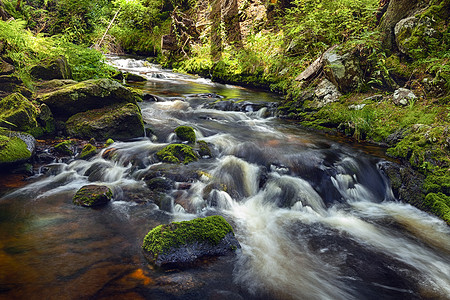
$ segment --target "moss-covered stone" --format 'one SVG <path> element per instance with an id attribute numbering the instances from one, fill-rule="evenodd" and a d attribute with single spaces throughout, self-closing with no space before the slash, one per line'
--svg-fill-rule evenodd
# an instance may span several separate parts
<path id="1" fill-rule="evenodd" d="M 198 150 L 200 157 L 212 157 L 212 153 L 210 148 L 207 142 L 201 140 L 197 142 L 197 144 L 199 149 Z"/>
<path id="2" fill-rule="evenodd" d="M 196 139 L 196 135 L 194 130 L 192 127 L 188 126 L 180 126 L 175 129 L 175 132 L 178 138 L 183 141 L 187 141 L 190 143 L 195 143 Z"/>
<path id="3" fill-rule="evenodd" d="M 187 145 L 181 144 L 171 144 L 156 153 L 157 158 L 163 162 L 174 163 L 182 163 L 187 164 L 194 161 L 198 161 L 198 155 L 194 151 L 192 147 Z"/>
<path id="4" fill-rule="evenodd" d="M 188 263 L 193 261 L 199 257 L 211 255 L 222 255 L 235 250 L 240 247 L 238 242 L 234 238 L 233 230 L 230 224 L 221 216 L 210 216 L 205 218 L 198 218 L 190 221 L 174 222 L 170 224 L 157 226 L 153 229 L 145 236 L 142 247 L 147 258 L 152 262 L 159 266 L 167 264 Z"/>
<path id="5" fill-rule="evenodd" d="M 436 215 L 441 218 L 449 224 L 450 224 L 450 196 L 448 196 L 442 193 L 429 193 L 425 198 L 425 203 L 430 210 Z"/>
<path id="6" fill-rule="evenodd" d="M 90 207 L 103 205 L 109 202 L 113 195 L 111 189 L 106 186 L 92 185 L 83 186 L 83 187 L 77 191 L 73 198 L 73 204 L 81 206 Z"/>
<path id="7" fill-rule="evenodd" d="M 96 153 L 97 148 L 91 144 L 89 143 L 83 147 L 81 152 L 80 154 L 80 158 L 83 159 L 87 159 L 94 156 Z"/>
<path id="8" fill-rule="evenodd" d="M 87 139 L 93 137 L 98 140 L 106 140 L 110 138 L 120 140 L 125 140 L 144 136 L 144 125 L 140 109 L 136 104 L 130 103 L 125 104 L 119 104 L 79 113 L 69 118 L 66 123 L 66 128 L 69 135 L 75 137 L 83 138 Z"/>
<path id="9" fill-rule="evenodd" d="M 49 106 L 56 118 L 66 119 L 71 116 L 78 113 L 119 103 L 136 103 L 136 95 L 116 81 L 109 79 L 93 79 L 74 84 L 63 86 L 58 90 L 43 94 L 38 97 L 38 101 L 42 102 Z"/>
<path id="10" fill-rule="evenodd" d="M 19 137 L 11 136 L 0 135 L 0 166 L 5 165 L 22 162 L 27 160 L 31 158 L 32 154 L 27 148 L 27 144 L 21 139 Z"/>
<path id="11" fill-rule="evenodd" d="M 20 93 L 14 93 L 0 100 L 0 126 L 14 130 L 24 131 L 26 132 L 32 130 L 38 126 L 36 119 L 38 112 L 36 108 L 31 102 Z M 11 123 L 15 125 L 11 125 Z"/>
<path id="12" fill-rule="evenodd" d="M 59 143 L 54 147 L 55 151 L 61 154 L 66 155 L 72 156 L 74 154 L 72 150 L 72 146 L 74 143 L 74 141 L 69 140 Z"/>
<path id="13" fill-rule="evenodd" d="M 107 140 L 104 145 L 104 148 L 106 148 L 113 144 L 114 142 L 114 140 L 110 138 L 108 139 Z"/>
<path id="14" fill-rule="evenodd" d="M 30 73 L 34 78 L 39 79 L 49 80 L 54 79 L 71 79 L 72 75 L 71 70 L 66 58 L 63 56 L 52 59 L 48 59 L 40 62 L 39 64 L 34 66 L 30 68 Z"/>

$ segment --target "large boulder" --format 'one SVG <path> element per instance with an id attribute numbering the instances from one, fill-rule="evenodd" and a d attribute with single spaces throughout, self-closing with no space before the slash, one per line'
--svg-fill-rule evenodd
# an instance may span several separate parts
<path id="1" fill-rule="evenodd" d="M 107 204 L 112 198 L 113 194 L 110 188 L 106 186 L 100 185 L 86 185 L 77 191 L 73 198 L 73 203 L 80 206 L 89 207 L 99 206 Z"/>
<path id="2" fill-rule="evenodd" d="M 328 51 L 324 53 L 323 58 L 324 68 L 326 76 L 332 83 L 338 87 L 339 91 L 343 93 L 347 93 L 353 91 L 359 87 L 362 83 L 363 79 L 363 75 L 361 69 L 358 57 L 353 53 L 346 53 L 341 55 L 336 51 Z"/>
<path id="3" fill-rule="evenodd" d="M 56 58 L 43 61 L 39 64 L 30 68 L 30 73 L 34 78 L 39 79 L 47 80 L 58 79 L 71 79 L 72 77 L 71 70 L 68 64 L 67 59 L 63 56 L 61 56 Z"/>
<path id="4" fill-rule="evenodd" d="M 2 131 L 0 134 L 0 167 L 8 166 L 18 164 L 26 161 L 31 158 L 35 151 L 36 145 L 36 141 L 33 136 L 25 133 L 20 132 Z"/>
<path id="5" fill-rule="evenodd" d="M 26 98 L 22 94 L 18 93 L 14 93 L 0 100 L 0 126 L 14 130 L 23 131 L 29 131 L 37 127 L 37 123 L 36 118 L 38 114 L 38 111 L 34 105 Z"/>
<path id="6" fill-rule="evenodd" d="M 144 238 L 143 245 L 144 255 L 149 261 L 157 266 L 183 266 L 191 264 L 202 257 L 226 255 L 241 247 L 239 243 L 234 236 L 233 230 L 230 224 L 221 216 L 210 216 L 205 218 L 199 218 L 189 221 L 175 222 L 165 225 L 160 225 L 151 230 Z"/>
<path id="7" fill-rule="evenodd" d="M 421 18 L 417 18 L 413 16 L 401 20 L 396 24 L 394 29 L 396 45 L 401 52 L 414 59 L 418 59 L 426 57 L 429 53 L 437 45 L 433 45 L 433 40 L 436 43 L 440 42 L 441 38 L 441 33 L 434 28 L 435 23 L 431 18 L 426 16 Z"/>
<path id="8" fill-rule="evenodd" d="M 66 125 L 67 132 L 70 136 L 89 139 L 94 138 L 98 140 L 106 140 L 109 138 L 116 140 L 125 140 L 144 136 L 144 126 L 140 109 L 135 103 L 122 103 L 75 114 L 67 120 Z"/>
<path id="9" fill-rule="evenodd" d="M 128 89 L 116 81 L 109 79 L 93 79 L 78 83 L 64 86 L 58 90 L 43 94 L 38 97 L 38 100 L 48 105 L 56 118 L 65 119 L 78 113 L 119 103 L 136 103 L 136 96 Z"/>

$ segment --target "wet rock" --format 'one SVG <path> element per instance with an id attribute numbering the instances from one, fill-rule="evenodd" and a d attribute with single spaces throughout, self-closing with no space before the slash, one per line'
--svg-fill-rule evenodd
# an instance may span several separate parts
<path id="1" fill-rule="evenodd" d="M 110 138 L 117 140 L 126 140 L 144 136 L 144 126 L 141 113 L 139 108 L 136 104 L 130 103 L 126 103 L 124 104 L 119 104 L 97 109 L 90 110 L 85 112 L 79 113 L 69 118 L 66 123 L 67 132 L 70 136 L 89 139 L 93 137 L 98 140 L 106 140 Z"/>
<path id="2" fill-rule="evenodd" d="M 16 165 L 24 162 L 30 159 L 33 155 L 35 151 L 36 147 L 36 141 L 32 135 L 26 133 L 20 132 L 6 131 L 2 131 L 0 134 L 0 165 L 1 167 Z"/>
<path id="3" fill-rule="evenodd" d="M 181 144 L 171 144 L 156 153 L 157 158 L 162 162 L 175 163 L 180 163 L 187 164 L 194 161 L 198 161 L 198 154 L 194 151 L 192 147 L 187 145 Z"/>
<path id="4" fill-rule="evenodd" d="M 355 54 L 351 53 L 346 53 L 342 55 L 338 54 L 337 51 L 331 51 L 324 53 L 323 58 L 324 67 L 326 78 L 332 82 L 342 93 L 347 93 L 352 91 L 358 88 L 362 83 L 362 73 L 359 61 Z"/>
<path id="5" fill-rule="evenodd" d="M 116 81 L 109 79 L 93 79 L 78 83 L 64 86 L 57 90 L 38 96 L 37 100 L 48 105 L 56 118 L 65 119 L 75 114 L 93 109 L 96 109 L 120 103 L 136 103 L 137 101 L 136 95 L 128 89 Z"/>
<path id="6" fill-rule="evenodd" d="M 113 195 L 111 189 L 106 186 L 100 185 L 86 185 L 77 191 L 73 198 L 73 203 L 80 206 L 91 207 L 105 205 L 111 200 Z"/>
<path id="7" fill-rule="evenodd" d="M 197 150 L 200 157 L 205 158 L 211 158 L 212 156 L 211 148 L 210 147 L 207 142 L 206 142 L 202 140 L 200 141 L 198 141 L 196 145 L 196 150 Z"/>
<path id="8" fill-rule="evenodd" d="M 174 130 L 178 138 L 182 141 L 186 141 L 190 143 L 195 143 L 196 139 L 196 135 L 194 130 L 192 127 L 188 126 L 179 126 Z"/>
<path id="9" fill-rule="evenodd" d="M 31 67 L 30 73 L 34 78 L 39 79 L 47 80 L 58 79 L 71 79 L 72 77 L 71 70 L 66 58 L 64 56 L 60 56 L 60 57 L 50 60 L 43 61 L 38 65 Z"/>
<path id="10" fill-rule="evenodd" d="M 193 182 L 199 178 L 199 174 L 196 167 L 191 167 L 191 165 L 183 165 L 163 164 L 155 165 L 142 177 L 146 182 L 152 179 L 152 178 L 161 177 L 167 178 L 176 182 Z"/>
<path id="11" fill-rule="evenodd" d="M 241 246 L 234 236 L 233 230 L 230 224 L 221 216 L 210 216 L 205 218 L 198 218 L 191 221 L 174 222 L 166 225 L 161 225 L 156 227 L 149 232 L 144 239 L 143 246 L 144 254 L 148 261 L 160 267 L 162 266 L 167 267 L 173 266 L 178 267 L 188 266 L 196 261 L 200 258 L 210 256 L 218 256 L 230 254 Z"/>
<path id="12" fill-rule="evenodd" d="M 414 170 L 409 167 L 404 166 L 391 162 L 383 161 L 378 164 L 379 169 L 389 178 L 393 194 L 399 200 L 404 202 L 409 203 L 422 209 L 427 209 L 423 206 L 424 194 L 423 185 L 425 177 L 421 174 Z"/>
<path id="13" fill-rule="evenodd" d="M 81 152 L 80 155 L 80 159 L 88 159 L 94 156 L 95 156 L 97 149 L 96 147 L 89 143 L 83 147 Z"/>
<path id="14" fill-rule="evenodd" d="M 144 77 L 140 75 L 132 73 L 125 73 L 125 79 L 126 81 L 139 82 L 147 81 L 148 80 Z"/>
<path id="15" fill-rule="evenodd" d="M 411 102 L 415 102 L 417 99 L 416 95 L 410 90 L 408 89 L 403 88 L 399 88 L 394 92 L 393 97 L 393 103 L 398 106 L 405 106 L 411 103 Z"/>
<path id="16" fill-rule="evenodd" d="M 74 141 L 68 140 L 57 144 L 54 148 L 56 152 L 60 154 L 72 156 L 74 153 L 73 149 Z"/>
<path id="17" fill-rule="evenodd" d="M 168 191 L 172 190 L 175 186 L 175 185 L 174 181 L 168 178 L 164 177 L 155 177 L 146 181 L 147 187 L 152 190 L 161 192 Z"/>

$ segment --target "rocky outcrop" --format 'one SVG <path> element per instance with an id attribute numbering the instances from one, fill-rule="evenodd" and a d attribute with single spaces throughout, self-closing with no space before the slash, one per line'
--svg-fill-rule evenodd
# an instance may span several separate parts
<path id="1" fill-rule="evenodd" d="M 358 56 L 357 58 L 355 53 L 346 53 L 341 55 L 336 51 L 326 51 L 323 56 L 323 60 L 324 68 L 327 79 L 331 81 L 342 93 L 347 93 L 356 90 L 362 84 L 363 78 Z"/>
<path id="2" fill-rule="evenodd" d="M 88 139 L 93 138 L 100 140 L 106 140 L 110 138 L 117 140 L 126 140 L 144 136 L 144 126 L 141 113 L 139 107 L 133 103 L 123 103 L 83 112 L 74 115 L 67 120 L 66 125 L 66 130 L 70 136 Z"/>
<path id="3" fill-rule="evenodd" d="M 106 186 L 100 185 L 86 185 L 77 191 L 73 198 L 73 203 L 80 206 L 89 207 L 99 206 L 107 204 L 112 198 L 113 195 L 111 189 Z"/>
<path id="4" fill-rule="evenodd" d="M 241 247 L 239 243 L 234 236 L 233 230 L 230 224 L 221 216 L 210 216 L 208 217 L 195 219 L 191 221 L 175 222 L 170 224 L 157 226 L 146 235 L 143 242 L 143 246 L 144 254 L 148 261 L 160 267 L 177 267 L 188 266 L 203 257 L 226 255 Z"/>
<path id="5" fill-rule="evenodd" d="M 71 70 L 68 63 L 66 58 L 63 56 L 53 59 L 43 61 L 39 64 L 30 68 L 30 73 L 34 78 L 39 79 L 45 80 L 60 79 L 71 79 L 72 77 Z"/>
<path id="6" fill-rule="evenodd" d="M 78 113 L 119 103 L 136 103 L 136 95 L 119 83 L 110 79 L 93 79 L 70 85 L 66 85 L 55 91 L 40 95 L 37 100 L 48 105 L 56 118 L 62 119 L 66 119 L 71 116 Z"/>

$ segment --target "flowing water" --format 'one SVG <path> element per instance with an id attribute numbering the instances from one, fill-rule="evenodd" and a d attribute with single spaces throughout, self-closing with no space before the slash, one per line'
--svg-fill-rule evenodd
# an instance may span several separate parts
<path id="1" fill-rule="evenodd" d="M 278 100 L 275 95 L 211 82 L 207 80 L 173 73 L 134 59 L 112 57 L 111 62 L 122 69 L 143 74 L 149 81 L 133 85 L 152 96 L 140 105 L 145 122 L 152 132 L 149 136 L 131 141 L 115 143 L 92 159 L 55 162 L 45 167 L 46 172 L 33 178 L 20 187 L 5 184 L 0 201 L 0 299 L 450 299 L 450 229 L 444 222 L 394 199 L 387 180 L 378 167 L 384 158 L 368 154 L 366 149 L 355 149 L 335 139 L 305 130 L 271 116 L 269 103 Z M 232 225 L 242 247 L 235 255 L 206 260 L 191 269 L 156 270 L 144 260 L 141 250 L 143 237 L 152 228 L 160 224 L 214 214 L 223 215 Z M 169 165 L 156 162 L 155 153 L 176 139 L 172 131 L 179 125 L 191 125 L 199 138 L 210 145 L 213 155 L 187 165 Z M 104 184 L 114 191 L 114 201 L 99 210 L 74 206 L 70 199 L 80 187 L 89 183 Z M 161 198 L 147 188 L 144 178 L 150 174 L 163 174 L 177 181 L 175 187 Z M 214 109 L 219 95 L 225 100 L 245 101 L 240 111 Z M 103 155 L 108 149 L 113 155 Z"/>

